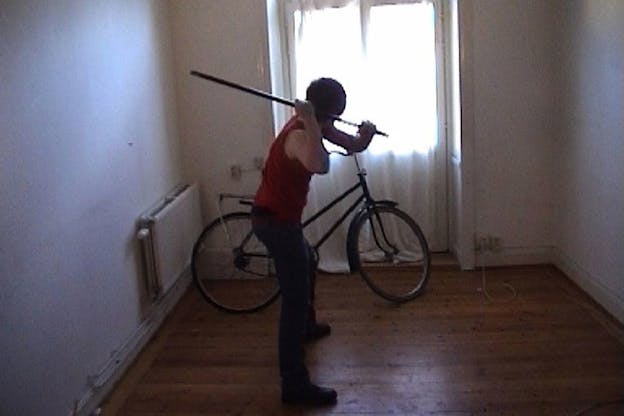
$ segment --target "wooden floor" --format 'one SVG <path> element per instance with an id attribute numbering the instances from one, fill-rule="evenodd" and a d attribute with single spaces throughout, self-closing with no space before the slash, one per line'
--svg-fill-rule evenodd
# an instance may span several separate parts
<path id="1" fill-rule="evenodd" d="M 307 347 L 307 362 L 315 382 L 335 388 L 339 395 L 336 406 L 317 409 L 281 405 L 276 353 L 278 303 L 261 312 L 243 316 L 223 314 L 204 302 L 193 286 L 102 407 L 103 415 L 289 415 L 293 414 L 386 415 L 624 415 L 624 404 L 610 402 L 624 399 L 624 340 L 622 328 L 555 269 L 549 266 L 486 269 L 487 291 L 495 300 L 490 302 L 482 293 L 482 271 L 460 272 L 453 267 L 438 267 L 433 272 L 426 293 L 412 302 L 399 306 L 390 305 L 372 293 L 358 276 L 318 276 L 317 309 L 321 318 L 330 322 L 333 328 L 331 336 Z M 516 297 L 504 284 L 510 284 L 516 292 Z"/>

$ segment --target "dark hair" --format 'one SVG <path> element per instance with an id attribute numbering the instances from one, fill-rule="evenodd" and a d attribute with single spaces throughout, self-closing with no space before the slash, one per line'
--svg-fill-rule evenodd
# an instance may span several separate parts
<path id="1" fill-rule="evenodd" d="M 306 100 L 312 103 L 315 110 L 317 120 L 321 122 L 327 120 L 329 115 L 341 115 L 345 109 L 346 105 L 346 94 L 344 89 L 340 83 L 334 79 L 322 77 L 311 82 L 306 91 Z"/>

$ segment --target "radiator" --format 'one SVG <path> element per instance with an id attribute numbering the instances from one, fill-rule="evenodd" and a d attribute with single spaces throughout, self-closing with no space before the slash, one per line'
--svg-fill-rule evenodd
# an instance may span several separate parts
<path id="1" fill-rule="evenodd" d="M 175 189 L 154 207 L 140 217 L 139 222 L 139 230 L 137 236 L 141 243 L 145 267 L 145 278 L 148 292 L 153 299 L 163 296 L 189 268 L 193 244 L 198 237 L 202 227 L 199 199 L 199 194 L 197 184 L 180 186 Z"/>

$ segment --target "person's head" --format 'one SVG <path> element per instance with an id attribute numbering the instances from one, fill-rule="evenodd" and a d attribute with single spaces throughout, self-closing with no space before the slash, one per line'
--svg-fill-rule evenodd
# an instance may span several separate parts
<path id="1" fill-rule="evenodd" d="M 340 83 L 334 79 L 322 77 L 311 82 L 306 91 L 306 100 L 312 103 L 315 110 L 317 120 L 322 123 L 330 119 L 327 115 L 340 115 L 344 112 L 346 105 L 346 94 L 344 89 Z"/>

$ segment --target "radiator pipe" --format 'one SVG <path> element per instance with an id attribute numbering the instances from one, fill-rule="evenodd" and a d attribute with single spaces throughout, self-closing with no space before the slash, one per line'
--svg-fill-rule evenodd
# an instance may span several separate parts
<path id="1" fill-rule="evenodd" d="M 192 70 L 190 74 L 197 77 L 215 82 L 256 96 L 275 101 L 294 108 L 294 101 L 289 100 L 276 96 L 270 94 L 260 90 L 245 86 L 220 78 L 207 74 L 198 71 Z M 345 120 L 336 115 L 329 115 L 333 120 L 352 126 L 359 127 L 359 124 Z M 375 134 L 387 137 L 389 135 L 381 131 L 376 130 Z"/>

